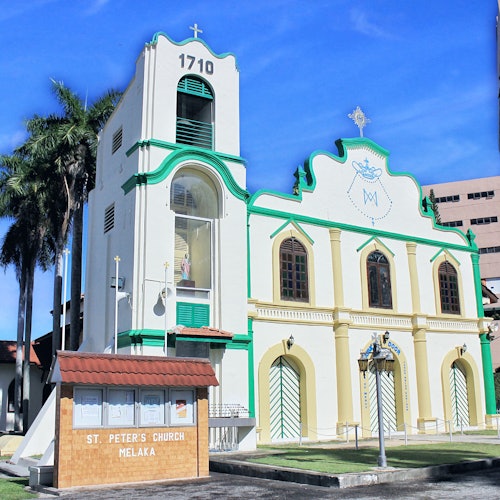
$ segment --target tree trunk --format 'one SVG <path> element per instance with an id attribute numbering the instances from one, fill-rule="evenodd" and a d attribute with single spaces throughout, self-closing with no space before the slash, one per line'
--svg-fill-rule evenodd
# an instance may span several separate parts
<path id="1" fill-rule="evenodd" d="M 69 349 L 75 351 L 79 348 L 81 328 L 80 315 L 81 290 L 82 272 L 82 240 L 83 218 L 83 205 L 78 203 L 78 208 L 74 210 L 73 217 L 72 248 L 71 271 L 71 297 L 70 320 L 70 345 Z"/>
<path id="2" fill-rule="evenodd" d="M 15 384 L 14 389 L 14 407 L 15 411 L 14 420 L 14 432 L 21 432 L 22 385 L 23 357 L 23 343 L 25 319 L 26 301 L 26 267 L 22 264 L 19 283 L 19 302 L 17 331 L 16 352 Z"/>
<path id="3" fill-rule="evenodd" d="M 61 306 L 62 286 L 62 265 L 63 257 L 62 253 L 63 247 L 62 238 L 60 238 L 57 244 L 55 260 L 54 277 L 53 304 L 53 317 L 52 340 L 52 356 L 54 357 L 57 350 L 61 348 L 61 314 L 62 310 Z"/>
<path id="4" fill-rule="evenodd" d="M 30 396 L 30 365 L 31 343 L 32 318 L 33 300 L 34 277 L 35 267 L 35 262 L 33 259 L 30 263 L 26 278 L 26 311 L 24 353 L 23 380 L 23 402 L 22 406 L 23 410 L 23 431 L 24 435 L 28 431 L 30 423 L 30 414 L 29 410 Z"/>

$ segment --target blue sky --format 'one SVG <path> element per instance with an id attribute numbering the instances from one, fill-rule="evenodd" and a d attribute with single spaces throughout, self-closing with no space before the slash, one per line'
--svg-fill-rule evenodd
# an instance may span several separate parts
<path id="1" fill-rule="evenodd" d="M 312 151 L 320 149 L 336 152 L 335 139 L 359 136 L 359 131 L 348 116 L 359 104 L 371 121 L 363 133 L 389 151 L 391 170 L 410 172 L 423 184 L 499 175 L 498 124 L 495 24 L 497 1 L 443 0 L 432 2 L 404 2 L 397 0 L 268 0 L 238 1 L 212 0 L 182 2 L 167 0 L 26 0 L 19 2 L 1 2 L 0 17 L 0 111 L 0 153 L 7 154 L 24 140 L 24 120 L 34 115 L 59 112 L 50 88 L 50 78 L 61 80 L 84 98 L 93 100 L 110 88 L 124 89 L 133 75 L 137 56 L 156 31 L 163 31 L 176 42 L 191 37 L 194 22 L 204 31 L 200 36 L 216 53 L 233 52 L 237 57 L 240 73 L 241 154 L 247 161 L 248 188 L 252 193 L 261 188 L 291 192 L 294 170 Z M 0 271 L 0 340 L 15 339 L 18 289 L 13 270 Z M 51 330 L 52 272 L 36 274 L 33 334 L 35 338 Z M 6 231 L 6 221 L 0 221 L 0 239 Z"/>

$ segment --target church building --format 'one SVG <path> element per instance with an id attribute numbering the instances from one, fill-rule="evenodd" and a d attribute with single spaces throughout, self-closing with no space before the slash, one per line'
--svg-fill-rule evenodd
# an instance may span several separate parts
<path id="1" fill-rule="evenodd" d="M 394 359 L 393 370 L 382 377 L 385 432 L 431 433 L 440 430 L 490 426 L 496 412 L 487 319 L 483 317 L 478 251 L 473 234 L 437 225 L 427 200 L 412 175 L 392 172 L 388 164 L 389 151 L 365 137 L 337 140 L 337 151 L 314 151 L 291 176 L 290 192 L 260 191 L 252 195 L 246 188 L 246 161 L 240 156 L 239 73 L 236 57 L 232 53 L 215 54 L 195 30 L 194 37 L 178 43 L 158 32 L 137 59 L 135 75 L 101 134 L 95 189 L 90 194 L 84 337 L 84 349 L 94 352 L 113 351 L 122 354 L 209 358 L 220 385 L 208 389 L 212 449 L 253 449 L 258 442 L 342 439 L 358 425 L 363 437 L 377 434 L 376 399 L 373 369 L 361 374 L 358 364 L 361 352 L 368 354 L 379 337 Z M 365 117 L 359 108 L 351 115 L 362 131 Z M 227 443 L 227 432 L 233 432 L 232 445 Z"/>

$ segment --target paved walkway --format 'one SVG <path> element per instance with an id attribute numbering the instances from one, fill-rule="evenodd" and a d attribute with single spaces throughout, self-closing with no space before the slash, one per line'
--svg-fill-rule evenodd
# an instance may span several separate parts
<path id="1" fill-rule="evenodd" d="M 251 490 L 256 494 L 261 480 L 270 480 L 268 487 L 273 483 L 276 495 L 269 498 L 281 498 L 279 491 L 288 491 L 283 498 L 295 498 L 294 490 L 299 498 L 304 498 L 303 493 L 308 498 L 319 498 L 332 488 L 338 492 L 338 488 L 347 488 L 388 483 L 398 483 L 403 484 L 418 481 L 428 481 L 447 477 L 451 475 L 493 470 L 500 471 L 500 458 L 454 464 L 412 469 L 375 468 L 368 472 L 333 475 L 290 468 L 253 464 L 246 461 L 249 457 L 269 453 L 264 450 L 255 452 L 241 453 L 219 453 L 210 455 L 211 478 L 178 482 L 171 482 L 142 483 L 138 485 L 118 485 L 103 487 L 63 490 L 47 487 L 40 487 L 40 496 L 62 496 L 67 499 L 78 498 L 119 498 L 120 494 L 132 498 L 161 498 L 168 488 L 169 494 L 174 492 L 177 486 L 184 492 L 191 491 L 189 498 L 212 498 L 212 492 L 214 499 L 226 486 L 235 488 L 238 483 L 242 494 L 247 489 L 250 496 L 234 496 L 234 498 L 252 498 Z M 29 473 L 28 467 L 34 463 L 30 459 L 16 465 L 0 461 L 0 475 L 27 477 Z M 452 442 L 466 442 L 500 444 L 499 436 L 453 435 Z M 408 444 L 439 442 L 450 442 L 449 435 L 413 435 Z M 307 446 L 335 448 L 354 448 L 354 442 L 338 442 L 310 444 Z M 386 447 L 405 445 L 404 436 L 386 440 Z M 378 440 L 364 440 L 359 443 L 359 447 L 378 446 Z M 219 498 L 230 498 L 225 494 Z M 259 494 L 256 498 L 266 498 Z"/>
<path id="2" fill-rule="evenodd" d="M 276 480 L 288 481 L 315 486 L 346 488 L 387 483 L 415 481 L 463 473 L 467 471 L 475 471 L 500 468 L 500 458 L 463 462 L 455 464 L 434 466 L 419 468 L 374 468 L 367 472 L 339 474 L 334 475 L 298 469 L 250 463 L 247 460 L 249 456 L 264 455 L 269 452 L 263 451 L 256 452 L 210 455 L 210 471 Z M 452 442 L 461 443 L 477 443 L 500 444 L 499 436 L 453 435 Z M 449 442 L 451 438 L 447 435 L 418 435 L 411 438 L 407 445 L 443 442 Z M 307 447 L 330 448 L 354 448 L 354 443 L 341 443 L 337 442 L 310 444 Z M 387 447 L 400 446 L 405 445 L 404 437 L 384 441 Z M 378 447 L 378 440 L 364 440 L 359 443 L 359 447 Z"/>

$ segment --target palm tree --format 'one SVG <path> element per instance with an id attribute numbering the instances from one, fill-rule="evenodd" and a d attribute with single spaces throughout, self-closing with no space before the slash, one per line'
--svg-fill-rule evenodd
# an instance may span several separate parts
<path id="1" fill-rule="evenodd" d="M 88 107 L 86 102 L 82 102 L 79 97 L 62 83 L 53 81 L 53 86 L 58 100 L 64 110 L 64 118 L 66 122 L 61 128 L 61 137 L 62 147 L 65 152 L 65 163 L 73 173 L 75 180 L 73 193 L 72 236 L 71 300 L 70 321 L 70 350 L 77 350 L 79 346 L 80 327 L 80 309 L 82 266 L 83 207 L 88 198 L 88 194 L 95 186 L 96 159 L 98 139 L 98 134 L 114 110 L 121 95 L 118 91 L 110 90 Z"/>
<path id="2" fill-rule="evenodd" d="M 436 200 L 435 194 L 433 189 L 431 189 L 429 195 L 430 207 L 434 214 L 436 223 L 441 225 L 441 219 L 439 211 L 438 204 Z"/>
<path id="3" fill-rule="evenodd" d="M 21 431 L 21 393 L 22 395 L 23 431 L 27 432 L 29 425 L 30 370 L 30 356 L 34 276 L 35 268 L 38 262 L 45 270 L 49 261 L 49 243 L 47 239 L 47 226 L 44 221 L 43 192 L 39 183 L 32 179 L 33 170 L 27 158 L 23 158 L 20 154 L 0 157 L 0 216 L 9 218 L 12 223 L 3 239 L 0 251 L 0 262 L 2 266 L 14 265 L 19 285 L 18 318 L 16 348 L 15 393 L 14 403 L 15 409 L 14 431 Z M 23 337 L 24 341 L 24 367 L 23 364 Z"/>
<path id="4" fill-rule="evenodd" d="M 121 95 L 118 91 L 110 90 L 89 107 L 73 92 L 62 83 L 53 80 L 52 85 L 57 99 L 65 113 L 61 116 L 52 115 L 47 118 L 35 117 L 27 122 L 31 136 L 26 145 L 31 154 L 48 158 L 55 168 L 54 174 L 58 177 L 56 184 L 59 190 L 59 201 L 63 203 L 54 206 L 51 219 L 54 223 L 55 259 L 55 271 L 53 315 L 53 352 L 60 346 L 61 291 L 62 287 L 62 256 L 71 226 L 73 230 L 72 251 L 70 332 L 70 350 L 77 350 L 79 346 L 80 324 L 80 303 L 81 291 L 83 206 L 87 200 L 88 192 L 94 187 L 98 134 L 113 111 Z"/>
<path id="5" fill-rule="evenodd" d="M 60 120 L 57 116 L 52 115 L 48 117 L 33 116 L 27 123 L 27 128 L 30 135 L 27 141 L 16 151 L 30 158 L 36 166 L 36 178 L 45 180 L 45 194 L 47 201 L 45 208 L 51 240 L 53 244 L 54 279 L 53 300 L 53 318 L 52 355 L 60 346 L 60 326 L 62 282 L 62 257 L 69 230 L 70 218 L 70 210 L 65 193 L 68 188 L 66 178 L 58 162 L 60 155 L 59 146 L 57 142 L 57 130 Z"/>

